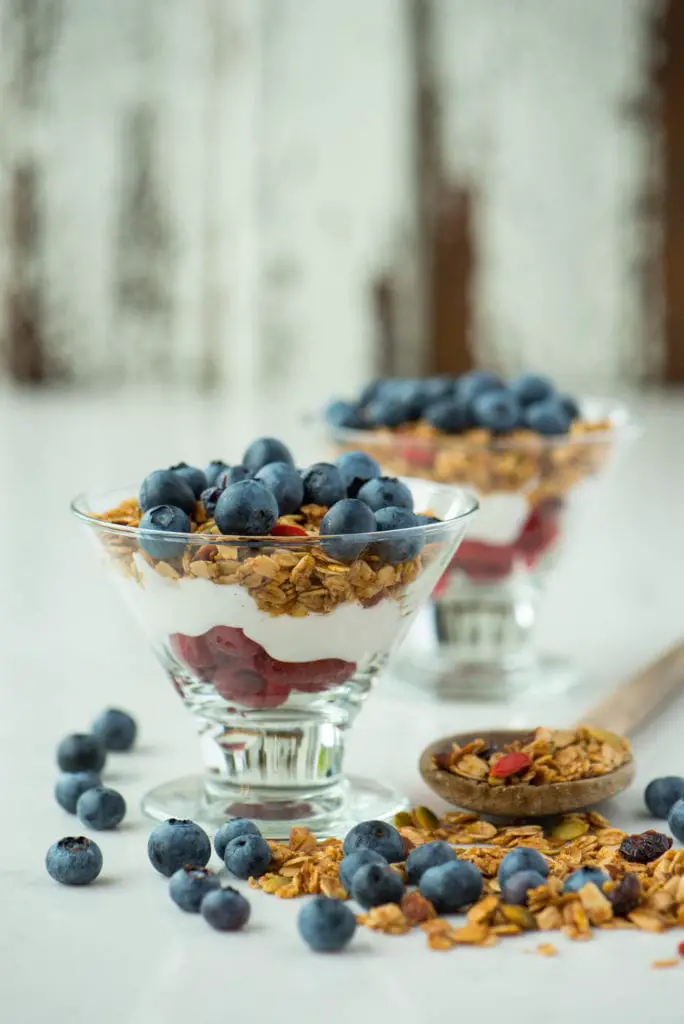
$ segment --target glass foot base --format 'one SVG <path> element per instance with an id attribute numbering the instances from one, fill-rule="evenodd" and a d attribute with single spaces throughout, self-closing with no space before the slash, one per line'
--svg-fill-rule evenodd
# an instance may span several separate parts
<path id="1" fill-rule="evenodd" d="M 268 839 L 286 839 L 293 826 L 307 828 L 318 837 L 343 836 L 359 821 L 371 819 L 388 819 L 410 805 L 402 794 L 374 780 L 353 776 L 348 777 L 328 793 L 324 790 L 304 792 L 293 790 L 288 800 L 286 793 L 279 791 L 277 802 L 262 792 L 260 801 L 254 792 L 241 792 L 235 788 L 229 793 L 223 783 L 215 784 L 211 777 L 192 775 L 162 784 L 146 794 L 141 801 L 142 811 L 153 820 L 162 821 L 170 817 L 190 819 L 200 824 L 213 836 L 218 827 L 231 817 L 246 817 L 255 822 Z"/>

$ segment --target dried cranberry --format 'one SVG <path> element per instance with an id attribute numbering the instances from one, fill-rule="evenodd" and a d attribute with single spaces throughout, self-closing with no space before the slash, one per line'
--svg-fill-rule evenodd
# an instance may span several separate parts
<path id="1" fill-rule="evenodd" d="M 617 916 L 625 916 L 638 906 L 641 900 L 642 894 L 640 881 L 638 876 L 632 872 L 627 872 L 608 895 L 608 897 L 613 906 L 613 913 Z"/>
<path id="2" fill-rule="evenodd" d="M 684 957 L 684 942 L 680 942 L 682 943 L 679 943 L 677 949 L 678 949 L 678 953 L 680 957 Z"/>
<path id="3" fill-rule="evenodd" d="M 447 752 L 440 752 L 435 754 L 433 758 L 435 767 L 441 770 L 449 770 L 450 766 L 450 754 Z"/>
<path id="4" fill-rule="evenodd" d="M 491 768 L 491 774 L 497 778 L 507 778 L 511 776 L 527 770 L 532 764 L 530 757 L 522 752 L 512 752 L 503 755 Z"/>
<path id="5" fill-rule="evenodd" d="M 653 830 L 649 830 L 643 833 L 626 836 L 619 848 L 620 852 L 627 861 L 645 864 L 657 859 L 672 846 L 672 838 Z"/>

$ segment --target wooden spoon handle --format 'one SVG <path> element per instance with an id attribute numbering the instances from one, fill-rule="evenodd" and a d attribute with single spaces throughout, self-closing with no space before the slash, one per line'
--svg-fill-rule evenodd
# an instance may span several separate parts
<path id="1" fill-rule="evenodd" d="M 608 697 L 589 712 L 579 723 L 611 731 L 621 735 L 631 734 L 641 726 L 684 688 L 684 642 L 672 648 L 660 658 L 623 683 Z"/>

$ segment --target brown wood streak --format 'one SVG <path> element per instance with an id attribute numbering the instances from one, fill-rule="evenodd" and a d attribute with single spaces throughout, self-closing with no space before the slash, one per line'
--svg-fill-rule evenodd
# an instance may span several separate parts
<path id="1" fill-rule="evenodd" d="M 662 99 L 662 125 L 664 136 L 664 253 L 665 331 L 665 380 L 671 383 L 684 383 L 684 106 L 684 3 L 670 0 L 662 18 L 660 33 L 666 53 L 659 78 L 659 83 Z"/>

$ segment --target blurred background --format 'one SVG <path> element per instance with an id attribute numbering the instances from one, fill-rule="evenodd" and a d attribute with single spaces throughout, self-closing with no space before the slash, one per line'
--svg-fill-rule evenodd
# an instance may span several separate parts
<path id="1" fill-rule="evenodd" d="M 684 4 L 657 0 L 193 0 L 0 0 L 0 376 L 13 386 L 111 390 L 140 385 L 257 397 L 286 392 L 302 410 L 320 405 L 331 392 L 351 391 L 373 374 L 460 371 L 473 365 L 548 371 L 570 389 L 607 392 L 684 379 Z"/>

